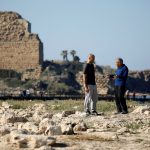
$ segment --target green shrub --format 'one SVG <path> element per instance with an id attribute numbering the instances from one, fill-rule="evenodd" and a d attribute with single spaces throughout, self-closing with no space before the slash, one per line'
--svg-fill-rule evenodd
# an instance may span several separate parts
<path id="1" fill-rule="evenodd" d="M 49 84 L 48 89 L 48 90 L 50 93 L 63 94 L 68 94 L 74 91 L 73 87 L 69 86 L 64 83 L 51 83 L 53 84 Z"/>
<path id="2" fill-rule="evenodd" d="M 21 85 L 22 85 L 22 81 L 18 79 L 14 78 L 7 78 L 9 79 L 5 79 L 4 81 L 7 85 L 7 86 L 15 88 Z"/>
<path id="3" fill-rule="evenodd" d="M 23 85 L 23 86 L 25 89 L 32 88 L 33 88 L 33 85 L 34 81 L 33 80 L 30 80 L 26 81 Z"/>

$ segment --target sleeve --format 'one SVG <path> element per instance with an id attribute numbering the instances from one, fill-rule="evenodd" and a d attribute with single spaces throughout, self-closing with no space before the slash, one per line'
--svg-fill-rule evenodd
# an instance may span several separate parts
<path id="1" fill-rule="evenodd" d="M 87 74 L 88 72 L 88 66 L 89 65 L 85 64 L 83 70 L 83 74 Z"/>

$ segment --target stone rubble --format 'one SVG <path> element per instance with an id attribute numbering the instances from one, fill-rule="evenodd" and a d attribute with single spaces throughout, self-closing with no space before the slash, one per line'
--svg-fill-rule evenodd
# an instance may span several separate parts
<path id="1" fill-rule="evenodd" d="M 69 149 L 67 150 L 76 149 L 91 149 L 92 144 L 94 149 L 98 149 L 98 145 L 104 147 L 101 149 L 109 149 L 108 146 L 110 144 L 113 150 L 119 149 L 119 147 L 123 146 L 123 150 L 125 149 L 127 143 L 131 141 L 135 144 L 140 140 L 145 141 L 140 143 L 139 147 L 133 148 L 133 144 L 129 144 L 127 149 L 135 149 L 137 150 L 144 149 L 148 150 L 150 146 L 150 111 L 149 106 L 139 106 L 132 112 L 126 115 L 118 114 L 120 115 L 108 114 L 110 115 L 90 116 L 86 117 L 85 113 L 77 111 L 75 112 L 66 110 L 66 111 L 61 112 L 53 114 L 52 112 L 48 112 L 46 104 L 36 104 L 32 107 L 25 109 L 13 109 L 13 106 L 9 105 L 7 102 L 3 102 L 0 108 L 0 133 L 1 137 L 0 144 L 0 149 L 2 149 L 2 146 L 9 147 L 5 150 L 11 150 L 11 146 L 14 149 L 21 149 L 25 148 L 28 150 L 32 149 L 39 150 L 46 150 L 53 149 L 59 150 L 62 144 L 63 145 L 62 149 Z M 123 140 L 125 144 L 121 144 Z M 91 144 L 88 143 L 89 139 Z"/>

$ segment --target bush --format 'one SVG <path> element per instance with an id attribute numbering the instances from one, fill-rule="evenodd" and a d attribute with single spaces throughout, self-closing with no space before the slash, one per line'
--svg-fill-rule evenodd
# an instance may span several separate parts
<path id="1" fill-rule="evenodd" d="M 19 73 L 13 70 L 10 70 L 0 69 L 0 78 L 16 78 L 20 79 L 21 77 L 21 73 Z"/>
<path id="2" fill-rule="evenodd" d="M 30 80 L 26 82 L 23 84 L 24 89 L 25 88 L 26 89 L 33 88 L 33 82 L 35 81 L 31 80 Z"/>
<path id="3" fill-rule="evenodd" d="M 7 86 L 15 88 L 22 85 L 22 81 L 15 78 L 7 78 L 9 79 L 5 79 L 4 81 L 7 85 Z"/>
<path id="4" fill-rule="evenodd" d="M 48 91 L 51 93 L 62 94 L 69 94 L 75 91 L 74 90 L 73 88 L 69 86 L 64 83 L 52 83 L 54 84 L 50 84 L 48 87 Z"/>

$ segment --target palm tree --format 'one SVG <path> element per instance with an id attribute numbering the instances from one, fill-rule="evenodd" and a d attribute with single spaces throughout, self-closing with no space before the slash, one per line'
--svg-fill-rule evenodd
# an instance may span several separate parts
<path id="1" fill-rule="evenodd" d="M 62 57 L 63 55 L 63 60 L 66 61 L 68 61 L 68 51 L 66 50 L 62 50 L 61 53 Z"/>
<path id="2" fill-rule="evenodd" d="M 70 53 L 72 55 L 73 59 L 73 62 L 76 54 L 76 50 L 71 50 Z"/>
<path id="3" fill-rule="evenodd" d="M 80 62 L 80 60 L 79 56 L 75 56 L 74 59 L 75 62 Z"/>

